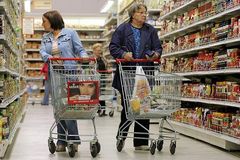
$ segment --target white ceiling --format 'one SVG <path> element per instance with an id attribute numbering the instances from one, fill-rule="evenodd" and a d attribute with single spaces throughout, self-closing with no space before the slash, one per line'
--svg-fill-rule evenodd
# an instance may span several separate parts
<path id="1" fill-rule="evenodd" d="M 52 9 L 57 10 L 64 16 L 97 16 L 95 17 L 102 16 L 106 16 L 106 14 L 101 14 L 100 11 L 106 2 L 108 0 L 52 0 Z M 42 15 L 42 13 L 46 12 L 46 10 L 32 10 L 32 13 L 26 15 Z"/>

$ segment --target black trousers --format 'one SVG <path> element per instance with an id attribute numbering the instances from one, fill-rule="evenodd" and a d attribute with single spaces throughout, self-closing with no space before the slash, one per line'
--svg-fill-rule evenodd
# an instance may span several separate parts
<path id="1" fill-rule="evenodd" d="M 120 93 L 121 95 L 121 100 L 122 98 L 121 104 L 123 107 L 121 114 L 121 122 L 120 122 L 118 131 L 117 136 L 118 138 L 120 127 L 125 129 L 121 131 L 128 132 L 130 125 L 128 124 L 132 122 L 130 121 L 124 125 L 124 124 L 127 120 L 125 107 L 128 107 L 124 105 L 124 98 L 122 93 Z M 134 124 L 134 137 L 149 138 L 149 135 L 147 131 L 141 126 L 137 123 Z M 148 145 L 148 139 L 138 139 L 134 138 L 133 140 L 134 146 L 135 147 L 143 145 Z M 137 121 L 147 129 L 149 130 L 150 119 L 142 119 L 140 120 L 135 120 Z M 145 133 L 147 134 L 139 134 L 135 133 L 136 132 Z M 127 133 L 126 133 L 121 134 L 125 137 L 126 136 L 127 136 Z M 129 126 L 125 128 L 125 127 L 122 126 L 125 125 L 123 126 L 129 125 Z M 124 139 L 125 140 L 127 138 L 124 138 Z"/>

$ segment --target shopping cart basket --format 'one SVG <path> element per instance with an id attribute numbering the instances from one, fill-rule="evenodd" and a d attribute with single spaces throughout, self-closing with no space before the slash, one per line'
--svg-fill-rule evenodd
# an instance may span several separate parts
<path id="1" fill-rule="evenodd" d="M 150 150 L 152 156 L 155 152 L 156 146 L 159 151 L 163 150 L 162 149 L 164 140 L 170 140 L 170 150 L 171 154 L 175 154 L 176 142 L 176 136 L 177 132 L 168 121 L 167 118 L 169 116 L 179 108 L 181 107 L 181 101 L 178 99 L 181 95 L 181 86 L 182 78 L 178 76 L 173 74 L 160 72 L 160 66 L 158 61 L 154 62 L 155 66 L 150 66 L 144 65 L 149 60 L 143 59 L 137 59 L 130 62 L 135 65 L 127 66 L 123 63 L 127 60 L 119 59 L 115 62 L 117 62 L 119 68 L 121 85 L 122 87 L 123 100 L 125 105 L 125 109 L 127 121 L 119 129 L 119 133 L 117 143 L 117 148 L 120 153 L 124 145 L 124 138 L 134 138 L 129 136 L 123 136 L 123 133 L 135 133 L 133 132 L 127 132 L 123 130 L 134 122 L 136 123 L 147 131 L 149 132 L 145 133 L 137 132 L 142 135 L 149 134 L 149 138 L 139 137 L 133 137 L 139 139 L 146 139 L 151 141 Z M 159 133 L 150 133 L 148 129 L 138 122 L 139 119 L 160 119 Z M 167 131 L 163 130 L 163 125 L 165 121 L 170 126 L 172 131 Z"/>
<path id="2" fill-rule="evenodd" d="M 75 149 L 73 143 L 90 142 L 90 151 L 92 156 L 95 157 L 100 151 L 100 143 L 98 142 L 95 124 L 95 116 L 97 111 L 99 107 L 99 75 L 96 71 L 96 67 L 95 63 L 90 62 L 96 60 L 92 58 L 50 58 L 50 71 L 51 89 L 53 110 L 55 121 L 50 129 L 50 134 L 48 142 L 49 150 L 52 154 L 56 151 L 56 147 L 53 140 L 56 139 L 61 140 L 67 142 L 67 146 L 70 158 L 75 156 Z M 80 119 L 91 119 L 93 123 L 94 133 L 90 135 L 73 135 L 69 134 L 60 122 L 60 120 L 78 120 Z M 58 123 L 66 133 L 62 135 L 66 137 L 65 139 L 59 139 L 53 136 L 61 135 L 53 131 L 56 127 Z M 68 140 L 67 136 L 92 137 L 91 139 L 84 140 L 80 138 L 82 140 Z"/>
<path id="3" fill-rule="evenodd" d="M 118 91 L 112 87 L 113 75 L 113 71 L 111 70 L 99 70 L 98 72 L 100 75 L 100 95 L 99 100 L 101 101 L 105 101 L 105 106 L 101 106 L 101 109 L 98 114 L 100 115 L 98 116 L 102 116 L 104 109 L 105 111 L 108 107 L 110 109 L 109 114 L 109 115 L 111 118 L 114 114 L 114 109 L 118 106 L 116 105 L 118 104 L 113 102 L 116 101 L 118 97 Z"/>
<path id="4" fill-rule="evenodd" d="M 39 86 L 33 82 L 28 82 L 27 87 L 26 85 L 28 96 L 29 94 L 29 103 L 32 103 L 30 104 L 35 105 L 38 95 L 39 97 L 40 90 Z"/>

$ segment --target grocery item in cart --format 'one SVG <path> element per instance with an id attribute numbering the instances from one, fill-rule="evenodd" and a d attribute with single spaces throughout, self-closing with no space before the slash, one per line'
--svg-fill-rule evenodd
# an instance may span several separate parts
<path id="1" fill-rule="evenodd" d="M 138 114 L 140 113 L 140 107 L 141 109 L 142 110 L 147 110 L 150 106 L 150 102 L 149 104 L 148 98 L 151 92 L 150 86 L 147 78 L 146 77 L 144 72 L 142 66 L 137 66 L 136 68 L 136 72 L 134 88 L 133 90 L 132 99 L 130 100 L 131 106 L 131 110 L 132 108 L 133 113 Z"/>

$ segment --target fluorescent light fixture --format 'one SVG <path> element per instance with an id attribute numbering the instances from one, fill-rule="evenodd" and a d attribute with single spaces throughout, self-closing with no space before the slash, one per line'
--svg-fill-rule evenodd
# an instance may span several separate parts
<path id="1" fill-rule="evenodd" d="M 24 8 L 25 12 L 31 12 L 31 0 L 25 0 L 24 3 Z"/>
<path id="2" fill-rule="evenodd" d="M 106 13 L 112 6 L 114 4 L 114 0 L 108 0 L 107 2 L 103 7 L 100 12 L 102 13 Z"/>

